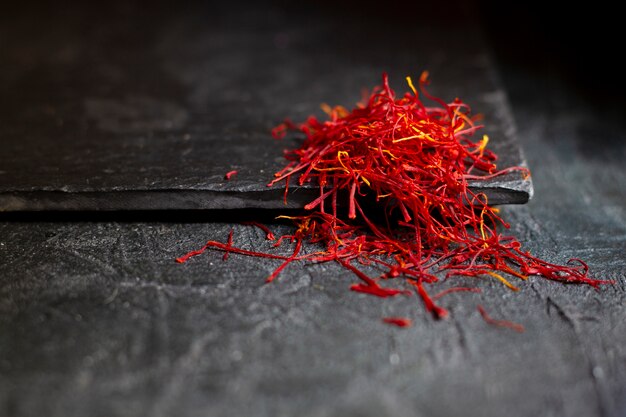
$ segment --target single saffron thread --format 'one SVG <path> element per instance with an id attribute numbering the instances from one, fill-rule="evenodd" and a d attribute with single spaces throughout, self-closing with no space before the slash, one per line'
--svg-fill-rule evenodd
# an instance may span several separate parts
<path id="1" fill-rule="evenodd" d="M 381 320 L 385 323 L 393 325 L 399 327 L 404 328 L 412 326 L 412 322 L 410 319 L 403 317 L 385 317 Z"/>
<path id="2" fill-rule="evenodd" d="M 181 263 L 187 262 L 191 258 L 203 254 L 207 249 L 212 248 L 226 252 L 261 258 L 285 260 L 289 258 L 287 257 L 261 252 L 252 251 L 238 248 L 216 241 L 208 241 L 203 247 L 198 250 L 191 251 L 184 255 L 176 259 L 176 262 Z"/>
<path id="3" fill-rule="evenodd" d="M 432 297 L 433 301 L 436 301 L 445 296 L 452 293 L 465 292 L 477 293 L 481 293 L 482 292 L 479 288 L 471 287 L 454 287 L 447 289 L 440 292 Z"/>
<path id="4" fill-rule="evenodd" d="M 266 235 L 266 239 L 272 241 L 276 239 L 276 238 L 273 232 L 266 226 L 258 222 L 254 221 L 246 221 L 241 224 L 254 226 L 262 230 Z"/>
<path id="5" fill-rule="evenodd" d="M 486 323 L 496 326 L 502 327 L 509 328 L 517 332 L 524 333 L 525 329 L 523 325 L 511 321 L 505 320 L 500 320 L 492 318 L 485 310 L 482 305 L 477 305 L 477 309 L 482 317 Z"/>
<path id="6" fill-rule="evenodd" d="M 228 236 L 227 245 L 228 248 L 231 248 L 233 243 L 233 238 L 234 230 L 232 227 L 231 229 Z M 225 261 L 228 259 L 230 252 L 230 250 L 226 250 L 223 256 L 223 261 Z"/>
<path id="7" fill-rule="evenodd" d="M 233 176 L 237 175 L 238 173 L 238 171 L 236 170 L 232 170 L 228 172 L 227 172 L 224 177 L 227 180 L 231 180 Z"/>

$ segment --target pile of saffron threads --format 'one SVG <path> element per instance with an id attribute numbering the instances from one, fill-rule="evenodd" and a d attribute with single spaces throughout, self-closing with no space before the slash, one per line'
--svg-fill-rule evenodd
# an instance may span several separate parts
<path id="1" fill-rule="evenodd" d="M 565 283 L 586 284 L 595 287 L 610 282 L 589 277 L 587 264 L 579 259 L 572 259 L 565 265 L 549 263 L 524 251 L 517 239 L 499 232 L 510 227 L 498 214 L 498 209 L 490 206 L 486 195 L 472 190 L 467 184 L 488 180 L 512 171 L 521 171 L 523 175 L 530 175 L 525 167 L 497 168 L 495 154 L 487 148 L 488 136 L 476 141 L 471 139 L 480 128 L 468 105 L 457 98 L 449 104 L 427 92 L 428 72 L 423 72 L 417 90 L 409 76 L 407 80 L 410 90 L 399 98 L 390 87 L 387 75 L 383 74 L 382 85 L 374 88 L 370 96 L 350 111 L 343 107 L 322 106 L 329 119 L 322 121 L 311 115 L 302 125 L 286 121 L 272 130 L 273 137 L 280 139 L 289 131 L 298 131 L 306 136 L 299 148 L 285 151 L 287 164 L 267 186 L 284 183 L 286 200 L 290 181 L 319 187 L 319 196 L 305 206 L 304 215 L 287 217 L 295 223 L 295 233 L 276 238 L 268 228 L 257 223 L 247 223 L 262 228 L 269 240 L 276 240 L 275 247 L 288 240 L 293 246 L 293 254 L 289 256 L 246 250 L 232 246 L 232 230 L 227 243 L 210 241 L 202 248 L 176 259 L 182 263 L 210 248 L 229 253 L 276 259 L 282 261 L 266 281 L 271 283 L 292 261 L 337 262 L 359 280 L 350 287 L 353 291 L 384 297 L 410 295 L 414 292 L 422 299 L 426 309 L 439 319 L 449 314 L 437 301 L 450 292 L 461 291 L 479 292 L 478 288 L 454 287 L 431 296 L 429 287 L 441 279 L 455 276 L 476 277 L 496 280 L 511 290 L 518 291 L 513 280 L 526 280 L 530 274 Z M 519 330 L 519 324 L 490 318 L 482 307 L 477 309 L 486 321 Z M 410 325 L 411 320 L 391 316 L 382 321 L 404 327 Z M 304 241 L 321 250 L 301 255 Z M 362 270 L 374 266 L 382 272 L 377 276 L 370 276 Z"/>

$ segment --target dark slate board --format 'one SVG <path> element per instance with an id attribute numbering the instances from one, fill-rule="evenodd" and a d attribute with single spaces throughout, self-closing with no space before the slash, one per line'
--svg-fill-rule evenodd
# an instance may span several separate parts
<path id="1" fill-rule="evenodd" d="M 473 105 L 475 111 L 484 113 L 492 148 L 501 155 L 501 167 L 524 164 L 515 134 L 505 93 L 497 81 L 485 43 L 465 13 L 437 10 L 419 9 L 425 20 L 441 20 L 441 26 L 424 25 L 405 14 L 376 19 L 381 12 L 341 10 L 328 4 L 292 7 L 287 3 L 267 5 L 196 4 L 172 8 L 159 3 L 148 8 L 116 1 L 104 7 L 63 7 L 55 4 L 33 11 L 7 12 L 0 23 L 0 135 L 3 149 L 0 155 L 0 210 L 108 210 L 230 208 L 239 207 L 284 208 L 277 189 L 269 190 L 265 185 L 283 164 L 282 149 L 296 144 L 297 138 L 280 142 L 271 139 L 269 129 L 287 117 L 297 121 L 319 111 L 320 102 L 350 106 L 360 99 L 361 90 L 379 84 L 382 72 L 387 71 L 398 91 L 405 91 L 404 76 L 418 77 L 424 68 L 431 72 L 434 93 L 448 100 L 458 96 Z M 531 182 L 514 173 L 479 186 L 496 203 L 525 203 L 532 193 Z M 298 207 L 310 200 L 311 191 L 299 190 L 291 194 L 289 207 Z M 226 182 L 223 174 L 236 168 L 240 174 Z"/>

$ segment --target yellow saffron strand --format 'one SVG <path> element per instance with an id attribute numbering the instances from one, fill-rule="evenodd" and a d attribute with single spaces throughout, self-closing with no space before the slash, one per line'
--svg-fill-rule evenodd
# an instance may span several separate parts
<path id="1" fill-rule="evenodd" d="M 338 151 L 337 156 L 337 158 L 339 162 L 348 174 L 350 171 L 345 165 L 341 159 L 342 155 L 343 156 L 347 158 L 349 157 L 349 155 L 347 151 Z"/>
<path id="2" fill-rule="evenodd" d="M 514 291 L 519 291 L 519 288 L 511 284 L 510 282 L 500 275 L 496 273 L 491 271 L 487 271 L 487 273 L 497 279 L 505 285 L 505 286 Z"/>
<path id="3" fill-rule="evenodd" d="M 408 76 L 407 75 L 406 80 L 409 86 L 416 96 L 418 95 L 418 94 L 415 87 L 414 86 L 412 80 L 410 76 Z"/>

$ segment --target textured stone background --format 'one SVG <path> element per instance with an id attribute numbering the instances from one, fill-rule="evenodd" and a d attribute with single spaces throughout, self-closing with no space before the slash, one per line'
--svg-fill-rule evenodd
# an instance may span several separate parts
<path id="1" fill-rule="evenodd" d="M 518 127 L 518 135 L 534 174 L 535 197 L 528 205 L 505 207 L 502 214 L 512 225 L 512 230 L 534 254 L 560 263 L 572 257 L 585 258 L 596 276 L 617 281 L 599 292 L 587 287 L 567 286 L 532 278 L 515 294 L 491 280 L 461 280 L 484 290 L 482 294 L 449 295 L 442 303 L 453 313 L 447 321 L 433 321 L 416 297 L 383 300 L 347 291 L 354 278 L 333 265 L 292 265 L 273 285 L 264 285 L 264 279 L 276 263 L 234 256 L 226 263 L 213 251 L 182 266 L 172 259 L 212 238 L 225 239 L 233 224 L 246 217 L 269 219 L 268 212 L 222 212 L 92 216 L 88 215 L 3 216 L 0 228 L 0 411 L 1 416 L 204 416 L 208 415 L 303 416 L 622 416 L 626 414 L 626 173 L 623 165 L 626 149 L 622 106 L 615 98 L 598 90 L 607 86 L 601 79 L 591 93 L 569 69 L 569 59 L 533 51 L 508 51 L 498 31 L 493 43 Z M 480 303 L 495 317 L 515 320 L 527 328 L 522 334 L 486 325 L 475 309 Z M 235 225 L 235 243 L 245 248 L 262 248 L 267 245 L 258 229 Z M 405 315 L 415 319 L 413 328 L 399 329 L 379 323 L 383 315 Z M 288 230 L 288 225 L 271 225 L 277 232 Z"/>

